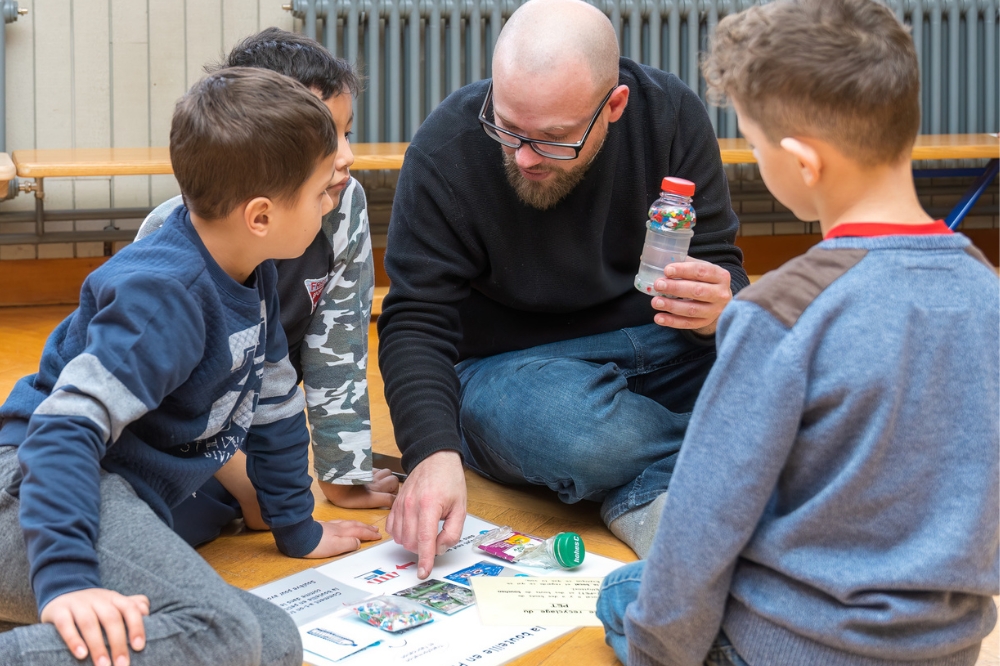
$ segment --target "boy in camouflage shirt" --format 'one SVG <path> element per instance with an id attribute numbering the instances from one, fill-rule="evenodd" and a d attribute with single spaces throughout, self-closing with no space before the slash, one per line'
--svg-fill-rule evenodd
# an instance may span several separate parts
<path id="1" fill-rule="evenodd" d="M 317 94 L 332 113 L 339 137 L 336 176 L 330 193 L 337 206 L 323 218 L 322 230 L 300 258 L 276 261 L 281 322 L 288 339 L 289 357 L 305 390 L 313 447 L 314 469 L 325 496 L 335 505 L 347 508 L 390 507 L 398 489 L 398 480 L 387 470 L 372 468 L 370 412 L 367 381 L 368 331 L 374 285 L 374 273 L 365 192 L 348 171 L 354 159 L 349 145 L 353 100 L 360 90 L 360 81 L 349 64 L 333 55 L 312 39 L 271 27 L 238 43 L 220 67 L 242 66 L 269 69 L 298 80 Z M 175 530 L 193 546 L 214 539 L 225 525 L 242 514 L 248 528 L 266 529 L 245 470 L 245 458 L 237 457 L 175 512 Z M 136 241 L 155 231 L 182 201 L 180 195 L 161 204 L 145 220 L 136 237 Z"/>

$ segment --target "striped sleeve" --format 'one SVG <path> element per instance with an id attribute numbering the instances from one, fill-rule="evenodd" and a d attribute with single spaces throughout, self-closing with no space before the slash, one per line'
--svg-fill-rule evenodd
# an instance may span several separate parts
<path id="1" fill-rule="evenodd" d="M 20 486 L 20 519 L 27 547 L 31 581 L 40 611 L 52 598 L 71 591 L 102 586 L 94 546 L 98 533 L 100 461 L 130 423 L 157 406 L 163 399 L 184 382 L 199 360 L 206 340 L 200 306 L 179 282 L 146 275 L 135 275 L 97 292 L 98 311 L 87 327 L 87 347 L 64 366 L 48 397 L 36 408 L 29 421 L 26 438 L 17 450 L 24 478 Z"/>
<path id="2" fill-rule="evenodd" d="M 310 488 L 312 480 L 308 472 L 309 435 L 304 414 L 305 401 L 296 384 L 296 374 L 289 360 L 286 338 L 279 319 L 277 292 L 271 289 L 267 303 L 267 330 L 265 360 L 259 400 L 246 440 L 247 473 L 256 490 L 263 518 L 270 527 L 279 550 L 292 557 L 302 557 L 316 548 L 322 536 L 322 528 L 312 517 L 314 502 Z"/>

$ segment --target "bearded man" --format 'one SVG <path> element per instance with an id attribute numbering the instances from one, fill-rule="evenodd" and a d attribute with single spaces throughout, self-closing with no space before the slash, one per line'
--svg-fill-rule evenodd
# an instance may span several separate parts
<path id="1" fill-rule="evenodd" d="M 714 332 L 717 319 L 733 292 L 749 284 L 734 240 L 739 223 L 732 210 L 718 145 L 701 99 L 674 76 L 620 57 L 614 28 L 603 13 L 580 0 L 532 0 L 515 11 L 499 36 L 493 58 L 493 79 L 468 85 L 448 97 L 423 123 L 409 147 L 396 189 L 385 259 L 391 286 L 379 318 L 379 360 L 396 439 L 409 475 L 390 513 L 386 528 L 398 543 L 419 555 L 418 576 L 427 577 L 435 557 L 459 540 L 465 515 L 466 491 L 463 464 L 498 483 L 547 485 L 565 502 L 600 501 L 602 517 L 614 533 L 643 557 L 649 548 L 693 405 L 715 357 Z M 632 287 L 643 244 L 648 209 L 667 175 L 694 181 L 697 222 L 687 262 L 671 265 L 655 288 L 683 299 L 651 298 Z"/>

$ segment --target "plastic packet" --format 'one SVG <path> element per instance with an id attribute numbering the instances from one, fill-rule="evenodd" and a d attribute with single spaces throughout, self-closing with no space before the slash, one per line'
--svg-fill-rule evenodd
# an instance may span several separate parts
<path id="1" fill-rule="evenodd" d="M 509 526 L 502 526 L 483 533 L 471 543 L 480 550 L 494 556 L 509 562 L 514 562 L 528 552 L 544 544 L 544 540 L 533 536 L 514 531 Z"/>
<path id="2" fill-rule="evenodd" d="M 547 539 L 518 532 L 506 526 L 502 526 L 483 533 L 472 542 L 475 547 L 482 551 L 506 561 L 534 567 L 572 569 L 580 565 L 585 557 L 585 549 L 581 537 L 573 532 L 561 532 Z"/>

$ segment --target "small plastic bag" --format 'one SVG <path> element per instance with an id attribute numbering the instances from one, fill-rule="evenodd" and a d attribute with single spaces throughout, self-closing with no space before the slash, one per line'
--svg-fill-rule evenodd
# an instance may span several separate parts
<path id="1" fill-rule="evenodd" d="M 384 595 L 369 599 L 354 606 L 353 609 L 360 619 L 382 630 L 393 633 L 410 629 L 433 621 L 433 614 L 422 606 L 403 598 Z"/>
<path id="2" fill-rule="evenodd" d="M 509 562 L 535 567 L 572 569 L 582 564 L 585 556 L 585 550 L 582 538 L 575 532 L 561 532 L 547 539 L 515 531 L 505 525 L 481 534 L 472 543 L 477 549 Z"/>
<path id="3" fill-rule="evenodd" d="M 471 544 L 484 552 L 509 562 L 515 562 L 529 552 L 544 544 L 544 540 L 536 537 L 518 532 L 507 526 L 501 526 L 479 535 Z"/>

